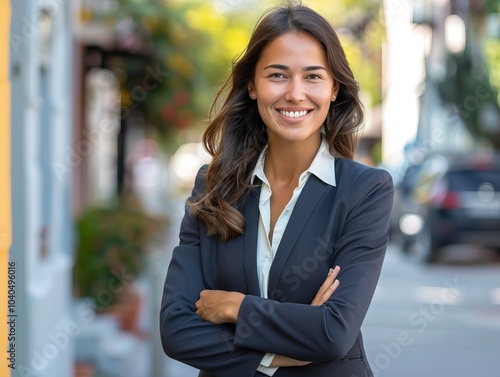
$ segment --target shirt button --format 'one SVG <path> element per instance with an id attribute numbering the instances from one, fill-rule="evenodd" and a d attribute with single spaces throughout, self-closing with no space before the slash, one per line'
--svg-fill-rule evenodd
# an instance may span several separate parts
<path id="1" fill-rule="evenodd" d="M 290 210 L 288 209 L 285 210 L 285 215 L 288 215 L 290 212 Z"/>

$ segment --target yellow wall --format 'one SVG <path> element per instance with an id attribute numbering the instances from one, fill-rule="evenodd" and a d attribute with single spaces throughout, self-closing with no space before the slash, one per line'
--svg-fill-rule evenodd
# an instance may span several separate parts
<path id="1" fill-rule="evenodd" d="M 10 24 L 10 0 L 0 0 L 0 110 L 0 351 L 0 376 L 10 376 L 10 370 L 8 366 L 7 355 L 4 350 L 7 350 L 7 307 L 8 299 L 7 294 L 8 290 L 7 277 L 8 252 L 11 242 L 10 190 L 10 87 L 8 77 L 9 55 L 9 46 L 8 39 Z"/>

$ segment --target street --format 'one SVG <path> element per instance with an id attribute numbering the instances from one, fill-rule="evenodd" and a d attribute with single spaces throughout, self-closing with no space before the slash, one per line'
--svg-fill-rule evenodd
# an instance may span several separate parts
<path id="1" fill-rule="evenodd" d="M 436 265 L 426 266 L 401 253 L 395 244 L 389 246 L 379 284 L 363 326 L 365 346 L 375 377 L 500 377 L 500 263 L 496 254 L 464 247 L 447 250 L 442 261 Z M 194 377 L 198 374 L 194 369 L 169 360 L 167 370 L 169 377 Z"/>
<path id="2" fill-rule="evenodd" d="M 423 265 L 400 253 L 394 245 L 388 251 L 379 285 L 363 327 L 366 348 L 375 376 L 392 377 L 441 377 L 445 376 L 464 377 L 474 376 L 487 377 L 500 377 L 500 265 L 495 254 L 466 247 L 458 247 L 448 250 L 441 263 L 430 266 Z"/>

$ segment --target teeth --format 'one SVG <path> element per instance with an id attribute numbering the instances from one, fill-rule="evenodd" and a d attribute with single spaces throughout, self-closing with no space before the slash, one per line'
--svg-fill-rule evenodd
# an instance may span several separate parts
<path id="1" fill-rule="evenodd" d="M 280 111 L 281 114 L 287 117 L 294 118 L 296 118 L 304 116 L 307 114 L 307 111 L 300 111 L 292 112 L 284 111 Z"/>

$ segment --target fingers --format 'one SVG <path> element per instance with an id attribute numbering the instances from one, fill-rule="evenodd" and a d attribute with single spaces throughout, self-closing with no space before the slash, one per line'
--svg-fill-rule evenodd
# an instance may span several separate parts
<path id="1" fill-rule="evenodd" d="M 340 271 L 340 267 L 336 266 L 335 268 L 329 270 L 329 272 L 324 282 L 318 291 L 314 299 L 311 303 L 311 305 L 319 306 L 326 302 L 337 288 L 340 283 L 336 278 Z"/>
<path id="2" fill-rule="evenodd" d="M 198 315 L 202 316 L 203 310 L 202 310 L 205 305 L 204 302 L 205 294 L 206 290 L 204 290 L 200 292 L 200 298 L 195 302 L 195 306 L 196 312 Z"/>
<path id="3" fill-rule="evenodd" d="M 199 300 L 195 302 L 195 306 L 196 312 L 198 315 L 202 316 L 202 305 L 201 300 Z"/>
<path id="4" fill-rule="evenodd" d="M 326 302 L 331 296 L 338 287 L 340 283 L 339 280 L 336 279 L 333 284 L 332 284 L 324 291 L 320 294 L 321 293 L 318 293 L 312 302 L 311 305 L 316 306 L 320 306 Z"/>
<path id="5" fill-rule="evenodd" d="M 322 295 L 324 292 L 328 290 L 335 281 L 340 271 L 340 267 L 336 266 L 334 269 L 330 268 L 330 269 L 326 278 L 324 282 L 318 291 L 318 295 Z"/>

